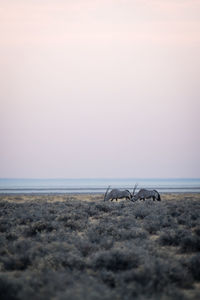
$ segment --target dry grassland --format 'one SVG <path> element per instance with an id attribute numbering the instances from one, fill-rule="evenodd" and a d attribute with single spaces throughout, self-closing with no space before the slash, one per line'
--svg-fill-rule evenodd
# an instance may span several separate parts
<path id="1" fill-rule="evenodd" d="M 163 194 L 161 202 L 151 200 L 132 202 L 123 200 L 116 202 L 103 202 L 103 195 L 78 195 L 26 195 L 0 196 L 0 299 L 12 300 L 23 299 L 68 299 L 72 300 L 125 299 L 157 299 L 161 300 L 174 299 L 200 299 L 200 194 Z"/>

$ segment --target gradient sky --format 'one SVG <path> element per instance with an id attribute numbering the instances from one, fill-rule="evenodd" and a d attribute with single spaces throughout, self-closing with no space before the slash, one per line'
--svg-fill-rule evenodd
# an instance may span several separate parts
<path id="1" fill-rule="evenodd" d="M 200 177 L 200 17 L 200 0 L 89 0 L 0 0 L 0 177 L 74 178 L 81 177 Z"/>

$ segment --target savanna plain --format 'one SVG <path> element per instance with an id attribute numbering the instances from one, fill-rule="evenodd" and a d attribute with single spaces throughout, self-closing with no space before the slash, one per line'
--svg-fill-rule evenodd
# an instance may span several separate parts
<path id="1" fill-rule="evenodd" d="M 103 202 L 103 195 L 0 195 L 0 300 L 55 299 L 85 300 L 112 299 L 157 299 L 161 300 L 174 299 L 200 299 L 200 194 L 161 194 L 161 202 L 151 200 L 131 202 L 127 200 L 108 202 Z"/>

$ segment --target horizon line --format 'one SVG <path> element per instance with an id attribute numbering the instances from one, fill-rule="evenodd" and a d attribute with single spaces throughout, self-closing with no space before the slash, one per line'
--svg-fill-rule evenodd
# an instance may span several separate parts
<path id="1" fill-rule="evenodd" d="M 131 179 L 142 179 L 142 180 L 146 179 L 150 180 L 161 179 L 199 179 L 200 181 L 200 177 L 0 177 L 0 180 L 48 180 L 81 180 L 85 180 L 105 179 L 118 179 L 122 180 Z"/>

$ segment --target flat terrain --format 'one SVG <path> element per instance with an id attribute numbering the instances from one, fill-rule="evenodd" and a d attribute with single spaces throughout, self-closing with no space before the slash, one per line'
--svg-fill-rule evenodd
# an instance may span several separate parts
<path id="1" fill-rule="evenodd" d="M 161 202 L 151 200 L 132 202 L 124 200 L 117 202 L 103 202 L 103 195 L 24 195 L 0 196 L 0 300 L 25 299 L 64 299 L 76 300 L 99 299 L 157 299 L 161 300 L 174 299 L 200 299 L 200 194 L 163 194 Z"/>

